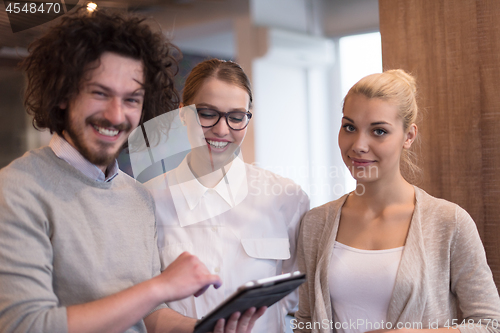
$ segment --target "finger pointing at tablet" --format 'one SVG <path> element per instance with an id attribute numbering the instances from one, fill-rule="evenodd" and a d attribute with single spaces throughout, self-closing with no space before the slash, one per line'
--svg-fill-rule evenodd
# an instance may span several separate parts
<path id="1" fill-rule="evenodd" d="M 154 278 L 160 280 L 163 287 L 159 292 L 164 295 L 163 299 L 167 302 L 184 298 L 192 295 L 199 296 L 212 285 L 216 288 L 220 287 L 222 283 L 219 276 L 211 274 L 206 267 L 196 256 L 192 255 L 185 251 L 174 261 L 159 275 Z"/>

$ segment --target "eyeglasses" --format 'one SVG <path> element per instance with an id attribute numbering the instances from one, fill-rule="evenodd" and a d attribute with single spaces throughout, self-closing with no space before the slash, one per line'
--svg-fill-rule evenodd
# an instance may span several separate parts
<path id="1" fill-rule="evenodd" d="M 246 128 L 253 114 L 248 111 L 244 112 L 242 111 L 238 111 L 222 112 L 215 110 L 207 108 L 197 108 L 198 119 L 198 123 L 204 128 L 209 128 L 215 126 L 219 121 L 221 117 L 225 117 L 228 127 L 232 129 L 237 131 L 242 130 Z"/>

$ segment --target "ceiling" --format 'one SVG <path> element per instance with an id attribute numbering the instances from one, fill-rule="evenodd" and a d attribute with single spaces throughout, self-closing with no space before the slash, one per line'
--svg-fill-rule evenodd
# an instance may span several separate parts
<path id="1" fill-rule="evenodd" d="M 259 0 L 123 0 L 105 1 L 93 0 L 99 7 L 107 7 L 134 11 L 152 17 L 165 33 L 183 48 L 187 50 L 202 44 L 215 49 L 220 42 L 222 47 L 233 39 L 229 22 L 236 17 L 250 16 L 251 5 Z M 378 0 L 295 0 L 291 2 L 319 3 L 321 8 L 321 22 L 323 34 L 327 36 L 336 36 L 378 29 Z M 39 20 L 47 17 L 42 14 L 26 14 L 18 20 L 17 27 L 25 27 L 39 22 L 43 23 L 23 31 L 13 32 L 5 6 L 5 1 L 0 1 L 0 67 L 11 67 L 26 53 L 26 49 L 30 42 L 58 20 L 56 17 L 50 22 L 45 23 Z M 277 22 L 286 18 L 290 3 L 285 2 L 290 0 L 265 0 L 275 4 L 268 7 L 269 11 L 273 11 Z M 62 0 L 69 7 L 70 3 L 82 5 L 86 4 L 88 0 Z M 47 2 L 44 0 L 31 0 L 30 2 Z"/>
<path id="2" fill-rule="evenodd" d="M 143 13 L 149 16 L 153 16 L 162 26 L 166 23 L 167 29 L 175 24 L 183 25 L 198 21 L 201 22 L 215 19 L 236 13 L 237 14 L 243 14 L 245 9 L 248 8 L 248 0 L 135 0 L 103 1 L 93 0 L 99 7 L 104 8 L 104 7 L 129 10 Z M 56 16 L 51 22 L 44 23 L 48 14 L 26 14 L 20 13 L 24 16 L 15 15 L 18 19 L 17 26 L 25 27 L 39 23 L 43 23 L 23 31 L 13 33 L 5 5 L 5 0 L 0 3 L 0 47 L 16 48 L 17 47 L 26 48 L 33 39 L 38 36 L 48 27 L 58 21 Z M 81 0 L 72 0 L 80 5 L 86 4 L 89 1 Z M 40 3 L 47 2 L 42 0 L 32 0 L 29 2 Z M 70 1 L 66 0 L 66 4 Z"/>

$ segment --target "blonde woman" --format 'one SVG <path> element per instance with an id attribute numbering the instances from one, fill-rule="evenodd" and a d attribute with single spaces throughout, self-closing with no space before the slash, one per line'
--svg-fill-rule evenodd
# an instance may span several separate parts
<path id="1" fill-rule="evenodd" d="M 410 172 L 416 170 L 407 153 L 417 137 L 417 119 L 416 87 L 414 78 L 400 69 L 364 77 L 351 88 L 344 100 L 342 124 L 339 135 L 339 144 L 343 160 L 357 182 L 357 190 L 311 211 L 303 219 L 298 246 L 299 268 L 307 273 L 308 280 L 306 285 L 301 286 L 299 308 L 293 326 L 296 332 L 346 332 L 350 333 L 396 329 L 407 332 L 418 332 L 428 329 L 435 333 L 457 328 L 461 331 L 500 332 L 500 301 L 475 223 L 464 209 L 450 202 L 433 197 L 407 181 L 402 173 L 402 169 Z M 463 313 L 464 321 L 457 321 L 457 304 Z"/>

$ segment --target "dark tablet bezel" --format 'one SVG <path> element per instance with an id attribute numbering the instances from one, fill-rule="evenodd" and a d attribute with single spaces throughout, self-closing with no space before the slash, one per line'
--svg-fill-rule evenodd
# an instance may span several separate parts
<path id="1" fill-rule="evenodd" d="M 230 296 L 218 306 L 204 317 L 197 322 L 193 333 L 204 333 L 212 331 L 217 321 L 221 318 L 229 319 L 230 314 L 236 312 L 243 312 L 252 307 L 261 307 L 264 302 L 266 306 L 270 306 L 278 301 L 290 293 L 303 283 L 306 279 L 305 274 L 298 271 L 295 272 L 258 280 L 248 282 L 237 289 L 237 291 Z M 258 304 L 251 304 L 256 298 L 260 298 Z M 273 290 L 279 289 L 279 295 L 272 292 Z M 231 313 L 225 317 L 225 313 Z M 243 307 L 241 303 L 245 303 Z M 234 306 L 238 304 L 241 306 Z"/>

